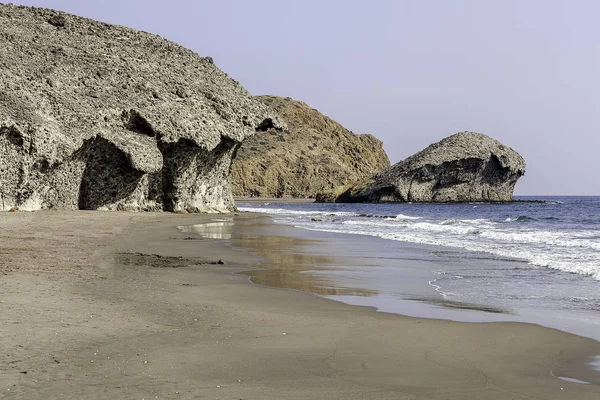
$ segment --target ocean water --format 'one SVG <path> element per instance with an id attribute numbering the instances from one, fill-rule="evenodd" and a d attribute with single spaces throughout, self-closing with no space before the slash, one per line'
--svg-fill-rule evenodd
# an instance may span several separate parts
<path id="1" fill-rule="evenodd" d="M 314 232 L 328 232 L 355 240 L 366 236 L 379 241 L 362 249 L 359 256 L 364 258 L 377 257 L 389 260 L 400 257 L 403 250 L 393 244 L 406 243 L 418 250 L 425 271 L 420 275 L 435 295 L 421 297 L 412 295 L 406 279 L 406 270 L 395 269 L 392 261 L 379 268 L 348 268 L 344 271 L 335 270 L 314 272 L 319 274 L 340 275 L 340 285 L 348 284 L 349 279 L 359 281 L 362 289 L 375 291 L 378 296 L 337 296 L 337 300 L 355 304 L 374 306 L 383 311 L 460 320 L 513 320 L 537 323 L 600 339 L 600 197 L 518 197 L 517 200 L 541 200 L 540 202 L 440 204 L 326 204 L 300 203 L 238 203 L 239 211 L 265 213 L 277 222 Z M 413 312 L 407 313 L 406 301 L 415 300 L 433 305 L 439 300 L 439 304 L 452 305 L 454 309 L 480 310 L 479 314 L 437 314 L 429 309 L 410 308 Z M 369 255 L 369 246 L 378 252 Z M 385 255 L 380 254 L 385 247 L 389 249 Z M 492 318 L 476 315 L 493 314 Z"/>

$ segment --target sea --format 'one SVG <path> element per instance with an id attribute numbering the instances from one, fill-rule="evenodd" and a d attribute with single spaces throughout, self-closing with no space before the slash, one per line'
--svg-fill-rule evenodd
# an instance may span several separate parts
<path id="1" fill-rule="evenodd" d="M 265 214 L 278 224 L 301 230 L 304 235 L 322 244 L 304 251 L 330 256 L 341 255 L 344 262 L 321 266 L 301 273 L 328 277 L 327 285 L 341 290 L 320 293 L 325 297 L 351 304 L 375 307 L 380 311 L 416 316 L 476 322 L 507 321 L 530 322 L 600 340 L 600 197 L 522 196 L 509 203 L 424 204 L 420 203 L 386 204 L 336 204 L 261 202 L 237 202 L 239 211 Z"/>

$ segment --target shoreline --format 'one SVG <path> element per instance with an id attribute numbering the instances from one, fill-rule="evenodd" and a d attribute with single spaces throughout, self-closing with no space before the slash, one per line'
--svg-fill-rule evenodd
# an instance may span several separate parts
<path id="1" fill-rule="evenodd" d="M 302 267 L 300 271 L 268 265 L 262 269 L 267 270 L 276 269 L 283 275 L 303 273 L 303 282 L 269 282 L 269 271 L 253 270 L 241 273 L 250 277 L 252 283 L 270 287 L 280 287 L 314 293 L 327 299 L 341 302 L 349 305 L 370 307 L 380 312 L 413 317 L 473 323 L 502 322 L 513 322 L 533 324 L 592 339 L 600 342 L 600 337 L 595 324 L 585 323 L 573 318 L 573 313 L 557 309 L 537 310 L 530 307 L 518 308 L 482 302 L 478 303 L 447 299 L 435 282 L 443 276 L 431 273 L 433 269 L 442 271 L 443 264 L 458 257 L 463 262 L 480 253 L 465 249 L 447 246 L 388 240 L 367 234 L 351 234 L 314 230 L 298 227 L 281 222 L 275 222 L 272 215 L 257 213 L 276 225 L 289 236 L 302 240 L 309 238 L 314 245 L 309 249 L 301 248 L 294 251 L 298 260 L 304 257 L 303 263 L 317 263 L 323 266 L 318 268 Z M 369 281 L 369 275 L 378 275 L 382 272 L 355 271 L 351 266 L 377 268 L 385 268 L 388 263 L 393 263 L 393 274 L 386 281 L 397 285 L 392 290 L 400 294 L 392 300 L 377 301 L 377 290 L 382 288 L 377 281 Z M 526 260 L 515 258 L 494 261 L 508 264 L 521 263 L 527 264 Z M 345 285 L 359 278 L 366 282 L 349 290 Z M 320 282 L 309 279 L 310 274 L 315 274 L 322 279 L 327 277 L 332 280 Z M 314 260 L 306 256 L 313 253 L 329 256 Z M 255 253 L 258 249 L 239 244 L 235 245 Z M 450 250 L 455 255 L 451 260 L 438 254 L 447 254 Z M 574 313 L 585 320 L 586 316 L 581 310 Z M 272 253 L 272 251 L 262 248 L 258 253 Z M 233 236 L 230 231 L 229 238 L 240 236 L 239 232 Z M 475 260 L 486 259 L 485 255 Z M 427 282 L 427 287 L 423 288 L 423 282 Z M 383 292 L 384 298 L 390 294 Z M 328 251 L 333 245 L 335 250 Z M 279 257 L 276 253 L 271 257 Z"/>
<path id="2" fill-rule="evenodd" d="M 516 323 L 465 323 L 407 317 L 344 304 L 297 291 L 274 289 L 248 283 L 248 278 L 234 272 L 252 268 L 264 260 L 216 239 L 201 239 L 177 230 L 176 226 L 208 223 L 222 216 L 48 211 L 32 213 L 12 213 L 0 220 L 2 328 L 3 350 L 0 374 L 0 398 L 67 398 L 130 397 L 191 398 L 203 396 L 229 398 L 338 398 L 501 399 L 525 396 L 543 398 L 596 399 L 600 391 L 600 377 L 585 364 L 588 356 L 600 354 L 599 342 L 535 325 Z M 253 225 L 261 218 L 242 214 L 232 219 Z M 555 376 L 590 382 L 586 384 L 564 381 Z"/>

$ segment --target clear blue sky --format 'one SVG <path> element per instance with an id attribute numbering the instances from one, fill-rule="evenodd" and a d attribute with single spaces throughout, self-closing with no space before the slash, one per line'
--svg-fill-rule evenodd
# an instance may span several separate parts
<path id="1" fill-rule="evenodd" d="M 392 162 L 396 162 L 453 133 L 465 130 L 481 132 L 497 139 L 521 153 L 527 161 L 527 174 L 518 183 L 516 194 L 559 194 L 600 195 L 600 168 L 597 154 L 600 140 L 600 1 L 590 0 L 410 0 L 368 1 L 340 0 L 301 1 L 261 0 L 180 1 L 124 0 L 83 1 L 61 0 L 12 1 L 17 4 L 43 6 L 155 33 L 188 47 L 203 56 L 212 56 L 219 67 L 240 82 L 253 94 L 273 94 L 302 100 L 357 133 L 372 133 L 383 141 Z"/>

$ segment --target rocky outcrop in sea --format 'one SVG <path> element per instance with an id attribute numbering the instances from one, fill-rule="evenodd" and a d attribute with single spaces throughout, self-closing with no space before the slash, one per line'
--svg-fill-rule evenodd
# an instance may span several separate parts
<path id="1" fill-rule="evenodd" d="M 319 194 L 316 200 L 322 202 L 372 202 L 376 203 L 393 202 L 469 202 L 473 201 L 492 202 L 504 202 L 513 200 L 513 193 L 516 182 L 525 172 L 525 161 L 516 151 L 481 133 L 469 132 L 461 132 L 430 145 L 425 149 L 358 184 Z"/>
<path id="2" fill-rule="evenodd" d="M 232 166 L 231 179 L 234 194 L 238 196 L 261 197 L 277 197 L 314 198 L 318 192 L 331 189 L 367 178 L 389 166 L 390 162 L 383 149 L 381 141 L 369 134 L 355 134 L 305 103 L 288 98 L 271 96 L 256 97 L 277 112 L 287 124 L 289 130 L 283 131 L 270 128 L 258 133 L 244 141 Z"/>
<path id="3" fill-rule="evenodd" d="M 209 57 L 201 57 L 191 51 L 158 36 L 46 9 L 0 5 L 0 210 L 19 209 L 33 210 L 50 208 L 67 209 L 164 210 L 179 212 L 226 211 L 234 207 L 228 176 L 232 157 L 244 139 L 259 131 L 274 131 L 286 127 L 272 109 L 254 98 L 237 82 L 218 69 Z"/>

